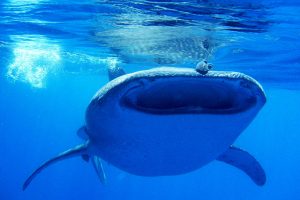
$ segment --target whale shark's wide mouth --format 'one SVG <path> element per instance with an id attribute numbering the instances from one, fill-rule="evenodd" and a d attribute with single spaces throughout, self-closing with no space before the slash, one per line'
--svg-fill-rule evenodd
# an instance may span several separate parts
<path id="1" fill-rule="evenodd" d="M 252 88 L 256 86 L 252 83 L 244 84 L 248 80 L 238 79 L 214 78 L 208 77 L 204 78 L 190 77 L 164 77 L 162 78 L 142 79 L 134 86 L 128 89 L 122 98 L 121 101 L 122 106 L 144 112 L 160 114 L 197 113 L 230 113 L 241 112 L 254 106 L 257 101 L 257 97 Z"/>

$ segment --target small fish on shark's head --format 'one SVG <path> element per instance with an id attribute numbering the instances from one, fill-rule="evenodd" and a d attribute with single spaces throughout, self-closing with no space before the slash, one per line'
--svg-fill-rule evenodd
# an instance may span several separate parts
<path id="1" fill-rule="evenodd" d="M 206 60 L 203 60 L 199 62 L 196 66 L 196 71 L 204 75 L 213 68 L 213 65 L 212 64 L 207 62 Z"/>
<path id="2" fill-rule="evenodd" d="M 105 161 L 126 172 L 141 176 L 169 176 L 187 173 L 198 169 L 215 160 L 226 163 L 239 169 L 249 176 L 258 185 L 264 185 L 266 181 L 266 176 L 262 167 L 256 159 L 247 152 L 234 146 L 234 142 L 237 138 L 253 120 L 265 103 L 266 97 L 261 85 L 254 79 L 242 73 L 221 71 L 211 71 L 209 62 L 203 61 L 194 69 L 188 68 L 163 67 L 126 74 L 122 68 L 112 64 L 108 69 L 110 81 L 98 91 L 87 107 L 85 124 L 78 131 L 78 136 L 85 140 L 84 143 L 62 153 L 46 162 L 33 172 L 25 182 L 22 188 L 25 190 L 37 174 L 50 165 L 58 161 L 75 156 L 80 156 L 86 161 L 91 161 L 102 183 L 106 183 L 106 178 L 102 162 Z"/>

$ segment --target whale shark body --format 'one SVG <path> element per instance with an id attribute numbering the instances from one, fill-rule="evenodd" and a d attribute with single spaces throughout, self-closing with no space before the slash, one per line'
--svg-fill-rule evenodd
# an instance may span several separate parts
<path id="1" fill-rule="evenodd" d="M 161 67 L 127 74 L 120 68 L 116 66 L 109 69 L 110 82 L 101 88 L 92 99 L 86 110 L 86 123 L 78 130 L 78 135 L 86 140 L 83 144 L 64 152 L 42 164 L 24 183 L 23 188 L 25 190 L 34 177 L 45 168 L 56 161 L 75 156 L 81 156 L 86 161 L 91 160 L 101 181 L 105 182 L 106 176 L 102 167 L 102 160 L 107 162 L 128 173 L 141 176 L 167 176 L 183 174 L 194 171 L 215 160 L 229 164 L 243 171 L 258 185 L 265 185 L 266 177 L 264 170 L 254 157 L 244 150 L 233 146 L 234 142 L 255 117 L 266 101 L 265 93 L 259 83 L 249 76 L 236 72 L 209 71 L 205 74 L 199 73 L 195 69 L 185 68 Z"/>

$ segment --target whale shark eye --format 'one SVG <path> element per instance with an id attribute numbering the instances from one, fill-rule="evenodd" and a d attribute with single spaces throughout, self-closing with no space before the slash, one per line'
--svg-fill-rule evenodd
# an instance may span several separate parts
<path id="1" fill-rule="evenodd" d="M 205 81 L 193 80 L 193 78 L 187 79 L 180 79 L 160 80 L 133 88 L 126 93 L 122 99 L 123 106 L 140 111 L 161 114 L 167 113 L 171 114 L 186 113 L 220 113 L 237 112 L 238 110 L 245 109 L 255 103 L 255 99 L 247 96 L 243 96 L 243 92 L 237 90 L 236 84 L 227 84 L 221 81 L 213 82 L 209 80 Z"/>

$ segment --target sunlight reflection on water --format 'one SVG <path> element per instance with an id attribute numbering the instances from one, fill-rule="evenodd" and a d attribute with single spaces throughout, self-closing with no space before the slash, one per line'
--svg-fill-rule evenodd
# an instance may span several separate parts
<path id="1" fill-rule="evenodd" d="M 16 43 L 13 49 L 14 60 L 8 67 L 7 76 L 14 80 L 17 80 L 31 84 L 34 87 L 40 88 L 44 87 L 47 75 L 52 71 L 57 71 L 61 66 L 60 46 L 57 44 L 49 43 L 45 37 L 39 36 L 35 36 L 33 40 L 25 40 L 23 35 L 23 39 Z"/>
<path id="2" fill-rule="evenodd" d="M 52 40 L 40 35 L 16 35 L 14 36 L 10 36 L 11 40 L 15 41 L 12 47 L 13 56 L 12 61 L 8 66 L 6 74 L 8 78 L 14 81 L 20 81 L 29 84 L 33 87 L 38 88 L 46 88 L 47 77 L 52 74 L 56 74 L 62 71 L 73 73 L 70 69 L 78 64 L 82 65 L 83 69 L 78 71 L 81 72 L 85 71 L 84 66 L 90 65 L 97 66 L 98 70 L 102 70 L 105 66 L 116 66 L 120 61 L 115 57 L 93 56 L 76 52 L 65 52 L 59 44 Z M 67 59 L 70 62 L 66 62 Z"/>

